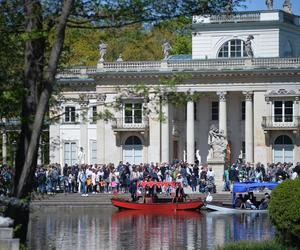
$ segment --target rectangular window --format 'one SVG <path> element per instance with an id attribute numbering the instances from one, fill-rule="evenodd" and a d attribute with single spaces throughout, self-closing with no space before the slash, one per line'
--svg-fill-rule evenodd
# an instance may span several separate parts
<path id="1" fill-rule="evenodd" d="M 142 123 L 142 116 L 143 118 L 142 111 L 142 103 L 125 103 L 124 108 L 124 122 L 128 124 L 132 123 L 137 124 Z"/>
<path id="2" fill-rule="evenodd" d="M 274 104 L 274 121 L 277 122 L 282 122 L 283 120 L 283 102 L 281 101 L 275 101 Z"/>
<path id="3" fill-rule="evenodd" d="M 210 114 L 212 114 L 211 119 L 214 120 L 218 120 L 219 118 L 219 103 L 217 102 L 212 102 L 211 105 L 211 109 L 212 113 Z"/>
<path id="4" fill-rule="evenodd" d="M 241 116 L 242 120 L 245 120 L 245 101 L 242 101 L 241 106 L 242 111 L 241 109 L 242 112 L 241 113 L 242 118 Z"/>
<path id="5" fill-rule="evenodd" d="M 97 120 L 97 106 L 92 106 L 92 121 L 94 124 Z"/>
<path id="6" fill-rule="evenodd" d="M 70 166 L 75 165 L 73 164 L 77 163 L 77 157 L 76 153 L 77 151 L 77 147 L 76 142 L 65 142 L 64 145 L 64 163 L 66 163 Z"/>
<path id="7" fill-rule="evenodd" d="M 194 102 L 194 119 L 196 122 L 197 118 L 197 102 Z"/>
<path id="8" fill-rule="evenodd" d="M 292 122 L 293 120 L 293 101 L 285 101 L 284 104 L 284 121 L 287 122 Z"/>
<path id="9" fill-rule="evenodd" d="M 90 163 L 92 164 L 96 164 L 97 162 L 97 142 L 95 141 L 91 141 L 91 148 L 90 152 L 91 152 L 90 158 L 91 156 Z"/>
<path id="10" fill-rule="evenodd" d="M 274 101 L 274 122 L 293 122 L 293 101 Z"/>
<path id="11" fill-rule="evenodd" d="M 75 114 L 75 107 L 73 106 L 66 106 L 65 109 L 65 122 L 70 123 L 75 122 L 76 117 Z"/>

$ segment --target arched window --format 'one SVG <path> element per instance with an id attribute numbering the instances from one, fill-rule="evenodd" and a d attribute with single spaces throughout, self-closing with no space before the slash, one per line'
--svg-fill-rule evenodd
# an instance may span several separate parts
<path id="1" fill-rule="evenodd" d="M 127 138 L 125 142 L 125 145 L 142 145 L 142 143 L 140 139 L 136 136 L 131 136 Z"/>
<path id="2" fill-rule="evenodd" d="M 246 57 L 247 55 L 245 51 L 245 43 L 243 40 L 237 39 L 232 40 L 228 41 L 222 45 L 220 49 L 218 54 L 218 58 L 237 58 Z"/>
<path id="3" fill-rule="evenodd" d="M 128 162 L 131 164 L 139 164 L 143 162 L 143 159 L 142 155 L 143 149 L 142 142 L 139 137 L 135 136 L 131 136 L 126 139 L 126 140 L 123 147 L 123 162 Z"/>
<path id="4" fill-rule="evenodd" d="M 293 52 L 292 45 L 290 41 L 288 41 L 285 43 L 284 52 L 284 57 L 291 57 L 293 56 Z"/>
<path id="5" fill-rule="evenodd" d="M 277 137 L 274 143 L 274 161 L 275 163 L 280 162 L 293 162 L 293 148 L 294 148 L 292 140 L 289 136 L 284 135 L 280 135 L 282 136 Z"/>

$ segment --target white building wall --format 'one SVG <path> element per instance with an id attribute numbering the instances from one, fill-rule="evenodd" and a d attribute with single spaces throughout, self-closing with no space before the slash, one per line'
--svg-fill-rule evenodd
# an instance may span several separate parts
<path id="1" fill-rule="evenodd" d="M 290 42 L 292 46 L 293 54 L 293 55 L 291 56 L 296 57 L 300 56 L 300 42 L 299 31 L 283 28 L 280 31 L 280 57 L 284 57 L 284 54 L 287 42 Z"/>
<path id="2" fill-rule="evenodd" d="M 245 41 L 249 35 L 253 35 L 255 40 L 252 40 L 252 48 L 254 53 L 254 57 L 279 57 L 279 29 L 250 29 L 244 30 L 230 29 L 230 27 L 225 29 L 219 30 L 205 31 L 201 31 L 197 32 L 197 35 L 192 37 L 192 59 L 216 59 L 219 51 L 222 45 L 226 42 L 233 39 L 240 39 Z"/>
<path id="3" fill-rule="evenodd" d="M 60 157 L 61 143 L 60 128 L 60 124 L 58 123 L 54 124 L 51 124 L 49 130 L 49 137 L 50 135 L 49 142 L 49 157 L 50 163 L 60 163 L 61 161 Z"/>

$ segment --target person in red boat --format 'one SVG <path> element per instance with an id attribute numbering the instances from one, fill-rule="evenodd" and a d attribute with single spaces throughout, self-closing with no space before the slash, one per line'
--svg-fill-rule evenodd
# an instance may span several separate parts
<path id="1" fill-rule="evenodd" d="M 183 187 L 180 183 L 176 183 L 176 187 L 175 196 L 173 199 L 173 203 L 176 202 L 182 202 L 186 200 L 186 196 L 187 196 L 184 191 Z"/>

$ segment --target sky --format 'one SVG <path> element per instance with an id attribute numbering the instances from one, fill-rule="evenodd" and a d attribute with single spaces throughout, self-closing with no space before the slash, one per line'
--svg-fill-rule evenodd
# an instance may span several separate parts
<path id="1" fill-rule="evenodd" d="M 245 3 L 246 7 L 247 6 L 246 10 L 267 10 L 266 3 L 265 5 L 265 0 L 246 0 Z M 293 14 L 300 16 L 300 0 L 291 0 L 292 6 Z M 273 0 L 273 8 L 276 9 L 283 9 L 282 7 L 284 0 Z M 245 10 L 243 7 L 242 10 Z"/>

